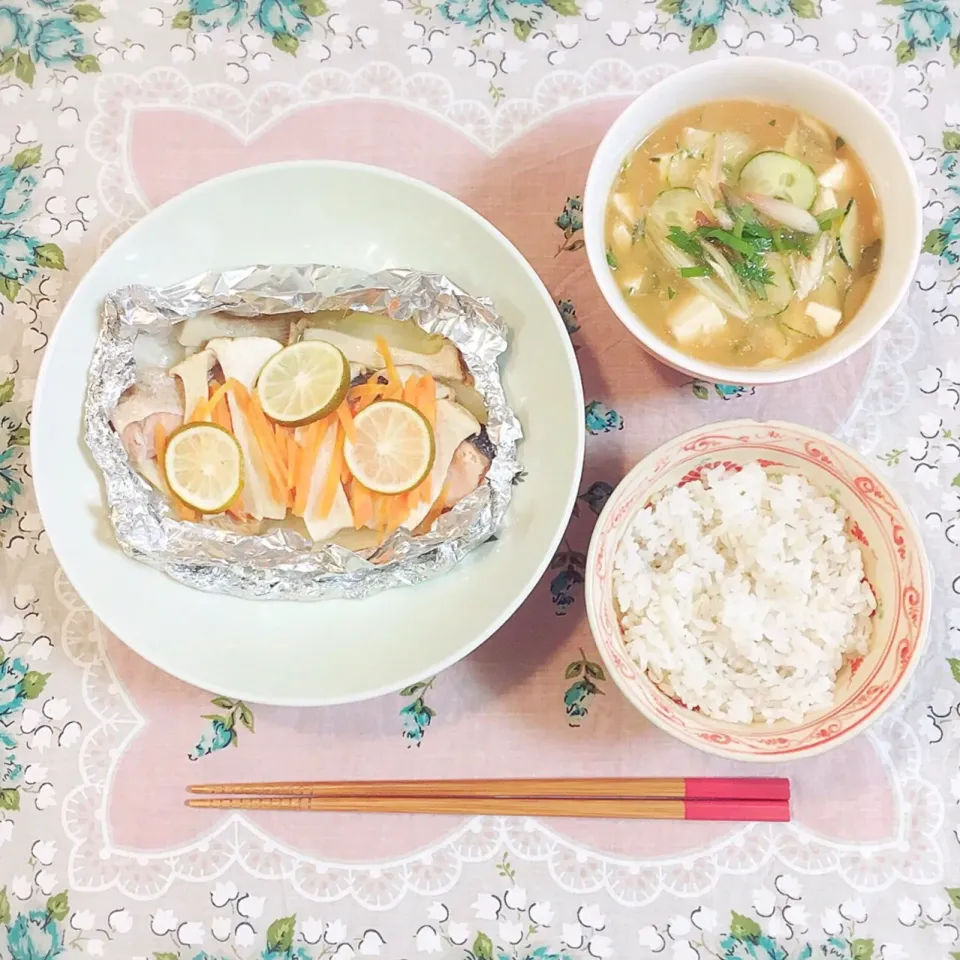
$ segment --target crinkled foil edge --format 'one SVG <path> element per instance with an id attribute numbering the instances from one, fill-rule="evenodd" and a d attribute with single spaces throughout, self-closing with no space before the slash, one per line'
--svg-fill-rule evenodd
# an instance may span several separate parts
<path id="1" fill-rule="evenodd" d="M 102 322 L 89 373 L 84 417 L 86 442 L 104 477 L 110 519 L 118 544 L 129 555 L 196 589 L 246 598 L 287 600 L 360 599 L 393 587 L 414 585 L 446 573 L 468 553 L 492 538 L 504 517 L 520 467 L 516 450 L 523 431 L 502 390 L 498 360 L 507 348 L 507 329 L 488 300 L 470 296 L 445 277 L 406 269 L 386 270 L 371 275 L 350 268 L 309 265 L 259 265 L 202 274 L 164 289 L 129 285 L 104 298 Z M 488 410 L 487 432 L 496 452 L 489 473 L 479 488 L 442 516 L 431 533 L 415 538 L 402 529 L 374 550 L 361 555 L 337 545 L 316 545 L 295 532 L 282 529 L 257 537 L 176 519 L 167 500 L 134 470 L 109 418 L 121 395 L 136 380 L 135 342 L 140 332 L 162 333 L 191 316 L 222 311 L 249 318 L 287 313 L 338 309 L 382 313 L 401 320 L 412 318 L 427 332 L 444 335 L 458 347 Z"/>

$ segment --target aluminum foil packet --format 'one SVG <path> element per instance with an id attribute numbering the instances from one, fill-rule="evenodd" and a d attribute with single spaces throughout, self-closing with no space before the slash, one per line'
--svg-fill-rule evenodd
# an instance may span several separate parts
<path id="1" fill-rule="evenodd" d="M 498 360 L 507 348 L 507 330 L 489 300 L 469 296 L 447 278 L 406 269 L 387 270 L 371 275 L 352 269 L 308 264 L 246 267 L 202 274 L 164 289 L 130 285 L 107 296 L 102 306 L 102 324 L 88 377 L 85 416 L 85 440 L 103 474 L 113 531 L 123 552 L 194 588 L 245 598 L 288 600 L 360 599 L 392 587 L 417 584 L 447 572 L 470 551 L 492 539 L 509 506 L 514 478 L 520 471 L 516 447 L 523 433 L 501 385 Z M 211 524 L 178 521 L 169 500 L 135 471 L 109 419 L 120 398 L 145 367 L 175 363 L 176 325 L 195 315 L 224 312 L 253 320 L 285 313 L 313 313 L 329 309 L 383 314 L 399 320 L 413 319 L 423 330 L 449 338 L 458 348 L 488 411 L 487 433 L 496 453 L 486 478 L 478 488 L 441 516 L 430 532 L 418 538 L 401 529 L 375 548 L 357 553 L 335 544 L 317 544 L 295 531 L 280 527 L 262 535 L 251 535 Z"/>

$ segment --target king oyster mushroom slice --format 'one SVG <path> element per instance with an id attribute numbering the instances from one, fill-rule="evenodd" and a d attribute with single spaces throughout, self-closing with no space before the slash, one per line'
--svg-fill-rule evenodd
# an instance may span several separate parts
<path id="1" fill-rule="evenodd" d="M 439 351 L 433 354 L 423 354 L 400 348 L 392 348 L 391 352 L 394 362 L 398 365 L 419 366 L 434 377 L 451 380 L 464 380 L 466 375 L 458 350 L 452 342 L 446 340 Z M 374 341 L 322 327 L 309 327 L 303 331 L 303 340 L 323 340 L 338 348 L 348 361 L 370 369 L 382 369 L 385 363 Z"/>

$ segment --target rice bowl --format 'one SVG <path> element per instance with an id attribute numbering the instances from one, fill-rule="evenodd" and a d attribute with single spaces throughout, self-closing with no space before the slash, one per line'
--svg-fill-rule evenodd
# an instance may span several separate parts
<path id="1" fill-rule="evenodd" d="M 925 640 L 930 611 L 930 581 L 923 546 L 913 520 L 903 502 L 859 456 L 829 436 L 793 424 L 737 421 L 712 425 L 681 436 L 653 452 L 627 475 L 611 496 L 594 529 L 586 564 L 586 603 L 590 625 L 604 663 L 622 692 L 649 720 L 677 738 L 705 751 L 740 760 L 775 761 L 819 753 L 847 740 L 872 722 L 896 697 L 911 675 Z M 661 503 L 679 486 L 725 474 L 756 479 L 756 464 L 775 465 L 758 484 L 769 499 L 785 491 L 768 489 L 771 476 L 782 473 L 799 499 L 793 510 L 809 512 L 804 532 L 819 544 L 811 555 L 840 546 L 835 563 L 788 578 L 790 589 L 836 606 L 837 595 L 854 597 L 856 602 L 820 635 L 829 638 L 814 658 L 807 649 L 794 661 L 803 667 L 803 679 L 792 685 L 782 663 L 755 664 L 745 673 L 743 657 L 755 657 L 741 619 L 733 616 L 725 627 L 738 635 L 704 647 L 702 635 L 716 625 L 702 616 L 691 648 L 702 658 L 709 649 L 719 669 L 695 674 L 687 663 L 653 659 L 677 654 L 673 643 L 652 644 L 652 635 L 641 638 L 620 620 L 637 598 L 625 592 L 625 574 L 636 584 L 626 538 L 636 539 L 636 520 L 650 503 Z M 781 668 L 779 678 L 791 688 L 757 709 L 749 696 L 752 723 L 730 718 L 730 665 L 741 668 L 737 676 L 762 677 L 765 670 Z M 682 535 L 693 544 L 714 521 L 688 517 L 669 521 L 689 525 Z M 707 555 L 725 552 L 708 543 L 695 548 L 691 561 L 718 564 Z M 665 567 L 652 578 L 649 593 L 661 596 L 671 569 Z M 722 576 L 759 572 L 741 561 L 727 561 Z M 779 550 L 774 520 L 761 518 L 771 550 Z M 665 545 L 648 542 L 633 559 L 649 569 L 651 561 L 641 550 L 664 551 Z M 761 579 L 767 591 L 784 578 L 781 571 L 768 570 Z M 802 687 L 808 700 L 779 710 Z M 764 629 L 784 598 L 770 599 Z M 688 704 L 698 683 L 704 683 L 700 703 Z M 792 644 L 776 655 L 785 662 L 791 656 Z M 800 598 L 792 599 L 795 622 Z M 838 541 L 838 521 L 843 524 L 844 536 Z M 731 587 L 724 580 L 720 595 Z M 743 717 L 743 702 L 735 715 Z"/>

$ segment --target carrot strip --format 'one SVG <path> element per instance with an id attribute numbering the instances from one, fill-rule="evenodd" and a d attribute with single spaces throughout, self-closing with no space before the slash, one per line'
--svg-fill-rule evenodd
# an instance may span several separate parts
<path id="1" fill-rule="evenodd" d="M 424 415 L 432 427 L 435 427 L 436 421 L 436 383 L 433 377 L 427 374 L 420 378 L 420 402 L 417 407 Z"/>
<path id="2" fill-rule="evenodd" d="M 154 425 L 154 435 L 155 457 L 158 464 L 163 465 L 165 450 L 168 438 L 163 424 L 158 420 Z"/>
<path id="3" fill-rule="evenodd" d="M 411 376 L 407 380 L 403 388 L 403 395 L 402 399 L 411 406 L 418 407 L 418 390 L 420 382 L 420 377 Z"/>
<path id="4" fill-rule="evenodd" d="M 388 345 L 385 339 L 380 335 L 375 341 L 377 348 L 384 360 L 387 376 L 392 385 L 400 384 L 400 380 Z"/>
<path id="5" fill-rule="evenodd" d="M 221 385 L 211 385 L 211 394 L 209 400 L 209 407 L 214 410 L 222 400 L 225 400 L 227 391 L 235 384 L 240 385 L 236 380 L 229 380 Z"/>
<path id="6" fill-rule="evenodd" d="M 316 515 L 321 518 L 327 517 L 331 511 L 340 482 L 340 474 L 343 450 L 344 434 L 343 430 L 337 429 L 332 458 L 324 482 L 316 510 Z"/>
<path id="7" fill-rule="evenodd" d="M 351 504 L 354 517 L 354 527 L 358 530 L 369 525 L 373 519 L 374 511 L 372 493 L 355 479 L 351 485 Z"/>
<path id="8" fill-rule="evenodd" d="M 178 499 L 174 498 L 174 506 L 179 518 L 184 521 L 196 521 L 198 518 L 198 514 L 192 509 Z"/>
<path id="9" fill-rule="evenodd" d="M 272 428 L 263 411 L 256 396 L 251 396 L 241 384 L 233 380 L 232 388 L 239 404 L 250 425 L 262 453 L 270 478 L 271 491 L 275 499 L 284 501 L 285 470 Z"/>
<path id="10" fill-rule="evenodd" d="M 351 443 L 356 443 L 357 438 L 357 434 L 351 411 L 347 403 L 341 403 L 337 409 L 336 413 L 345 435 L 349 439 Z"/>
<path id="11" fill-rule="evenodd" d="M 399 494 L 384 499 L 388 500 L 385 535 L 389 536 L 399 528 L 410 512 L 409 499 L 407 494 Z"/>
<path id="12" fill-rule="evenodd" d="M 210 415 L 210 408 L 209 401 L 201 398 L 196 404 L 190 417 L 186 422 L 190 423 L 207 421 Z"/>

